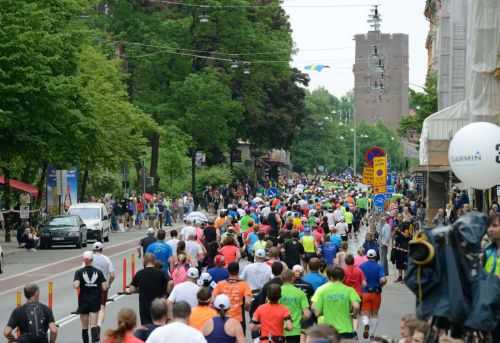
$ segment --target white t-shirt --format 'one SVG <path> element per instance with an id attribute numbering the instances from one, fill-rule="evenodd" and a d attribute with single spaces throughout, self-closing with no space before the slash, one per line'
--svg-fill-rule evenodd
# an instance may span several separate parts
<path id="1" fill-rule="evenodd" d="M 333 212 L 327 212 L 325 215 L 326 219 L 327 217 L 328 226 L 333 226 L 335 225 L 335 221 L 334 214 Z"/>
<path id="2" fill-rule="evenodd" d="M 206 340 L 201 332 L 184 323 L 180 322 L 174 322 L 155 329 L 150 335 L 146 342 L 147 343 L 162 343 L 171 342 L 194 343 L 206 343 Z"/>
<path id="3" fill-rule="evenodd" d="M 188 302 L 192 309 L 198 305 L 197 294 L 198 290 L 199 292 L 200 287 L 194 283 L 190 281 L 185 281 L 175 286 L 172 291 L 168 298 L 168 300 L 174 303 L 182 301 Z"/>
<path id="4" fill-rule="evenodd" d="M 190 258 L 193 266 L 197 267 L 198 258 L 199 254 L 203 253 L 203 249 L 199 243 L 197 241 L 189 240 L 190 241 L 186 241 L 186 252 L 187 254 Z"/>
<path id="5" fill-rule="evenodd" d="M 177 247 L 179 240 L 180 239 L 171 239 L 166 242 L 169 246 L 170 246 L 172 250 L 172 254 L 175 256 L 176 255 Z"/>
<path id="6" fill-rule="evenodd" d="M 196 236 L 196 228 L 192 226 L 186 226 L 182 228 L 181 231 L 180 236 L 181 234 L 181 239 L 186 240 L 191 236 Z"/>
<path id="7" fill-rule="evenodd" d="M 339 208 L 334 211 L 334 217 L 336 222 L 340 222 L 343 218 L 344 220 L 344 215 L 342 209 Z"/>
<path id="8" fill-rule="evenodd" d="M 267 264 L 263 262 L 256 262 L 247 265 L 243 270 L 240 276 L 240 278 L 248 282 L 252 290 L 258 290 L 263 288 L 264 284 L 271 280 L 272 276 L 272 272 L 271 267 Z"/>
<path id="9" fill-rule="evenodd" d="M 341 235 L 345 235 L 347 231 L 348 227 L 346 223 L 344 222 L 338 222 L 335 226 L 336 230 L 337 228 L 337 233 Z"/>
<path id="10" fill-rule="evenodd" d="M 92 264 L 95 268 L 100 270 L 103 274 L 107 282 L 109 278 L 110 273 L 114 273 L 115 272 L 114 267 L 110 259 L 106 256 L 101 254 L 95 253 L 94 252 Z"/>

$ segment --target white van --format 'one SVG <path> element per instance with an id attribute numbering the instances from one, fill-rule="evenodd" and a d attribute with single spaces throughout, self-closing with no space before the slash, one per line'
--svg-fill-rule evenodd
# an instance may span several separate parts
<path id="1" fill-rule="evenodd" d="M 87 239 L 92 240 L 108 242 L 110 238 L 110 219 L 106 207 L 101 203 L 79 203 L 70 206 L 68 213 L 72 215 L 79 215 L 87 227 Z"/>

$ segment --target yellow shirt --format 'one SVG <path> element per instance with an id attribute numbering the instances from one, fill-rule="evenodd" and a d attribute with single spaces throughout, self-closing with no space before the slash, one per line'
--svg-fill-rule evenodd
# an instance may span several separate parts
<path id="1" fill-rule="evenodd" d="M 313 236 L 311 235 L 304 235 L 302 238 L 302 243 L 304 248 L 304 252 L 307 253 L 315 253 L 315 241 Z"/>

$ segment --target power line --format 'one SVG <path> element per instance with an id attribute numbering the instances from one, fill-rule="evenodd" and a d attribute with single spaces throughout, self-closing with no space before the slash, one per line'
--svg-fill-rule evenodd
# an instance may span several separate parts
<path id="1" fill-rule="evenodd" d="M 235 4 L 231 5 L 208 5 L 196 4 L 178 1 L 164 0 L 157 0 L 156 2 L 186 7 L 203 8 L 267 8 L 278 8 L 282 7 L 293 8 L 354 8 L 369 7 L 373 5 L 369 4 L 330 4 L 320 5 L 322 4 L 314 5 L 297 5 L 291 4 L 289 5 L 285 3 L 279 4 L 273 4 L 251 5 L 239 5 Z"/>

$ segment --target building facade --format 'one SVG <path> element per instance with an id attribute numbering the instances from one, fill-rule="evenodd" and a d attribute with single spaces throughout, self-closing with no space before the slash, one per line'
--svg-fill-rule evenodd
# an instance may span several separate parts
<path id="1" fill-rule="evenodd" d="M 390 128 L 397 130 L 401 117 L 409 114 L 408 93 L 409 81 L 408 34 L 386 34 L 377 30 L 362 34 L 355 35 L 356 46 L 355 51 L 356 57 L 353 69 L 355 80 L 355 92 L 356 117 L 357 121 L 364 121 L 372 123 L 380 121 Z"/>

